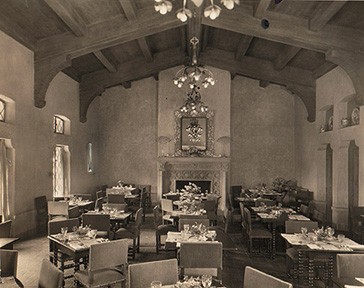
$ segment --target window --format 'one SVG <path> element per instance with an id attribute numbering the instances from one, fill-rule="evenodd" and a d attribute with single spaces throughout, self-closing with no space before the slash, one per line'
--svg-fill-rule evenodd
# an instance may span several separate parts
<path id="1" fill-rule="evenodd" d="M 6 102 L 0 99 L 0 121 L 5 122 L 5 116 L 6 106 Z"/>
<path id="2" fill-rule="evenodd" d="M 88 143 L 87 146 L 87 171 L 88 173 L 92 173 L 93 171 L 93 162 L 92 151 L 93 153 L 92 148 L 92 143 Z"/>
<path id="3" fill-rule="evenodd" d="M 63 124 L 65 124 L 63 119 L 57 116 L 54 116 L 53 127 L 54 134 L 55 133 L 60 134 L 64 134 L 64 129 L 65 125 Z"/>
<path id="4" fill-rule="evenodd" d="M 62 145 L 56 145 L 53 156 L 53 196 L 54 198 L 58 197 L 62 197 L 69 194 L 70 186 L 70 155 L 68 146 Z"/>

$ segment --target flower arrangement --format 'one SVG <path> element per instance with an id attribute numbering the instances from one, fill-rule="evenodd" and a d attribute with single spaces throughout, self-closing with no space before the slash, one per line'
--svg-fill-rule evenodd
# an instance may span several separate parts
<path id="1" fill-rule="evenodd" d="M 194 183 L 189 182 L 189 184 L 184 186 L 184 189 L 182 189 L 182 192 L 186 192 L 195 194 L 200 193 L 201 193 L 201 187 L 198 186 Z"/>
<path id="2" fill-rule="evenodd" d="M 202 224 L 198 224 L 196 223 L 191 226 L 190 231 L 193 236 L 200 236 L 206 234 L 206 233 L 208 230 L 206 226 Z"/>
<path id="3" fill-rule="evenodd" d="M 283 191 L 286 183 L 287 182 L 284 178 L 280 177 L 275 178 L 272 184 L 273 188 L 278 191 Z"/>
<path id="4" fill-rule="evenodd" d="M 314 233 L 319 241 L 321 240 L 330 239 L 333 237 L 334 233 L 335 232 L 333 228 L 329 227 L 323 228 L 325 227 L 323 227 L 313 230 Z"/>

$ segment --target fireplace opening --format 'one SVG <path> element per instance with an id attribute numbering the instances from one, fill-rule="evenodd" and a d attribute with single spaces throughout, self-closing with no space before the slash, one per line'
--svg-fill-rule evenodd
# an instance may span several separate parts
<path id="1" fill-rule="evenodd" d="M 211 181 L 209 180 L 176 180 L 175 183 L 176 190 L 180 190 L 184 189 L 184 187 L 190 183 L 194 183 L 195 184 L 199 187 L 201 187 L 201 192 L 204 193 L 210 193 L 211 191 Z"/>

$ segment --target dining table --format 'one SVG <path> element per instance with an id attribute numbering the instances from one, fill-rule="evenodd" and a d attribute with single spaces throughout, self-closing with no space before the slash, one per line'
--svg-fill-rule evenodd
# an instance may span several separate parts
<path id="1" fill-rule="evenodd" d="M 328 278 L 329 287 L 332 287 L 333 277 L 333 272 L 334 260 L 337 254 L 342 253 L 364 253 L 364 245 L 358 243 L 348 238 L 345 238 L 340 240 L 336 237 L 330 237 L 320 238 L 314 233 L 311 232 L 306 234 L 298 233 L 292 234 L 282 233 L 281 235 L 286 241 L 290 245 L 297 249 L 298 255 L 298 279 L 303 278 L 304 266 L 303 268 L 304 259 L 308 259 L 308 287 L 314 287 L 314 262 L 316 258 L 326 259 L 327 265 L 327 271 L 325 271 Z"/>
<path id="2" fill-rule="evenodd" d="M 110 223 L 114 231 L 122 227 L 126 227 L 130 220 L 132 213 L 133 212 L 127 212 L 123 210 L 118 211 L 116 210 L 103 211 L 105 210 L 97 211 L 92 210 L 94 211 L 89 211 L 85 214 L 103 215 L 108 214 L 106 215 L 110 215 Z"/>
<path id="3" fill-rule="evenodd" d="M 274 206 L 273 207 L 265 206 L 259 206 L 257 207 L 250 207 L 261 221 L 269 225 L 272 235 L 272 257 L 275 257 L 276 251 L 276 245 L 277 227 L 279 223 L 281 214 L 286 212 L 288 220 L 305 221 L 310 221 L 310 218 L 303 215 L 299 214 L 291 208 Z"/>
<path id="4" fill-rule="evenodd" d="M 335 285 L 340 288 L 349 288 L 360 287 L 364 287 L 364 278 L 341 278 L 333 277 L 333 279 L 332 280 Z"/>
<path id="5" fill-rule="evenodd" d="M 72 258 L 74 265 L 74 272 L 79 271 L 81 263 L 87 266 L 87 260 L 89 253 L 89 249 L 91 245 L 95 244 L 109 241 L 108 239 L 100 238 L 96 238 L 90 237 L 86 234 L 79 234 L 76 232 L 70 232 L 64 236 L 61 234 L 53 234 L 48 236 L 50 248 L 50 251 L 53 251 L 53 265 L 57 266 L 59 253 L 65 254 Z"/>
<path id="6" fill-rule="evenodd" d="M 1 249 L 5 249 L 12 250 L 13 248 L 14 241 L 15 242 L 19 240 L 19 238 L 10 238 L 6 237 L 4 238 L 0 238 L 0 247 Z"/>

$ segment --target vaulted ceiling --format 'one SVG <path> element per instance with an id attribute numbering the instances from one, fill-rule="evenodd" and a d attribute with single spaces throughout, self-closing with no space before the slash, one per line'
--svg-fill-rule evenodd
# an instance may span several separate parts
<path id="1" fill-rule="evenodd" d="M 272 82 L 284 86 L 301 97 L 308 111 L 308 120 L 315 121 L 315 79 L 337 66 L 326 59 L 327 53 L 333 49 L 363 53 L 364 43 L 364 3 L 355 1 L 301 1 L 241 0 L 240 5 L 231 10 L 223 8 L 219 17 L 214 20 L 203 17 L 203 9 L 211 1 L 205 1 L 199 9 L 188 1 L 189 8 L 193 10 L 195 16 L 184 23 L 176 18 L 175 11 L 181 7 L 182 1 L 173 0 L 174 7 L 172 12 L 162 15 L 155 11 L 153 0 L 1 0 L 0 5 L 0 29 L 35 52 L 35 106 L 44 108 L 46 91 L 50 82 L 58 72 L 62 71 L 80 83 L 80 121 L 85 122 L 88 107 L 95 97 L 101 95 L 106 88 L 119 85 L 129 88 L 135 80 L 152 76 L 158 79 L 158 71 L 186 63 L 191 53 L 189 42 L 191 37 L 196 36 L 200 39 L 199 56 L 201 63 L 229 71 L 232 76 L 241 75 L 260 80 L 262 87 Z M 262 19 L 269 20 L 269 28 L 262 26 Z"/>

